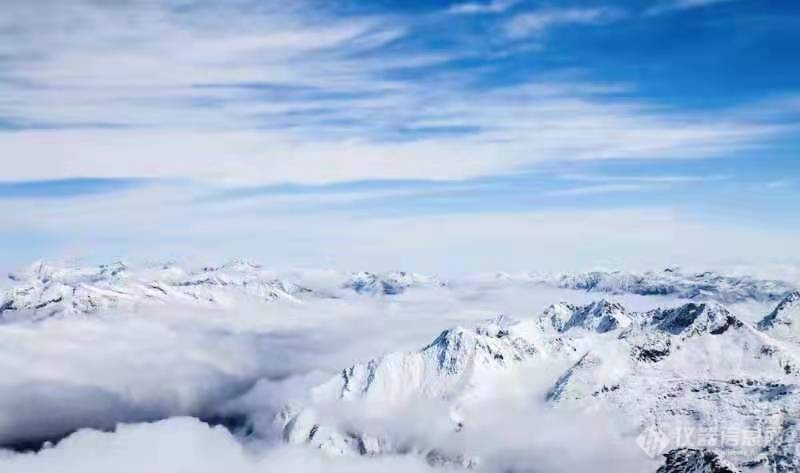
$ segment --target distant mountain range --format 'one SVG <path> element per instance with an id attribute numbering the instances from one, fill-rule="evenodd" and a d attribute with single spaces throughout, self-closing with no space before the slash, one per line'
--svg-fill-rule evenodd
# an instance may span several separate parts
<path id="1" fill-rule="evenodd" d="M 294 274 L 299 280 L 293 281 L 253 263 L 236 260 L 223 265 L 192 269 L 173 264 L 156 265 L 134 269 L 120 262 L 92 267 L 61 267 L 39 262 L 22 271 L 9 274 L 13 286 L 0 295 L 0 318 L 29 315 L 35 317 L 92 313 L 102 309 L 135 310 L 143 305 L 168 303 L 216 305 L 234 304 L 237 297 L 245 296 L 270 301 L 281 300 L 298 302 L 308 297 L 335 297 L 343 291 L 375 296 L 395 296 L 416 288 L 443 289 L 471 284 L 467 280 L 450 282 L 432 276 L 402 271 L 382 273 L 363 272 L 335 274 L 333 287 L 319 288 L 304 280 L 302 273 Z M 492 282 L 539 285 L 604 294 L 662 295 L 691 300 L 733 303 L 750 301 L 769 302 L 779 301 L 796 288 L 786 282 L 722 275 L 710 272 L 684 274 L 672 268 L 663 271 L 638 274 L 622 272 L 596 272 L 554 275 L 539 275 L 532 273 L 518 275 L 498 274 Z"/>
<path id="2" fill-rule="evenodd" d="M 573 289 L 599 293 L 618 294 L 635 294 L 647 296 L 657 295 L 672 296 L 685 299 L 702 300 L 712 300 L 724 303 L 734 303 L 752 300 L 766 302 L 779 300 L 796 287 L 781 281 L 756 279 L 748 276 L 728 276 L 713 272 L 685 273 L 675 268 L 669 268 L 662 271 L 654 272 L 636 273 L 617 271 L 599 271 L 571 274 L 543 275 L 534 273 L 512 276 L 505 274 L 498 275 L 499 278 L 512 279 L 520 279 L 568 289 Z"/>

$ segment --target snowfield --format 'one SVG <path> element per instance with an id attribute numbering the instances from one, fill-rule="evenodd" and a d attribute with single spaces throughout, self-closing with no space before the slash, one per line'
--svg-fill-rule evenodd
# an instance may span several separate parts
<path id="1" fill-rule="evenodd" d="M 274 272 L 248 262 L 236 261 L 221 266 L 190 268 L 172 264 L 133 267 L 120 262 L 86 269 L 37 263 L 11 275 L 10 285 L 0 297 L 0 460 L 0 471 L 21 472 L 110 470 L 119 471 L 472 471 L 485 472 L 660 471 L 666 472 L 795 471 L 800 467 L 796 421 L 800 418 L 800 293 L 790 283 L 714 273 L 683 273 L 676 269 L 645 273 L 597 272 L 553 276 L 504 274 L 448 279 L 406 272 L 385 273 L 320 271 Z"/>

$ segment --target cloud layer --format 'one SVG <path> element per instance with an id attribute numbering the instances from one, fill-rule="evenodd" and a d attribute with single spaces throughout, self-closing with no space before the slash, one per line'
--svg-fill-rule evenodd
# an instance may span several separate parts
<path id="1" fill-rule="evenodd" d="M 216 7 L 201 1 L 187 6 L 162 2 L 107 3 L 84 0 L 54 6 L 47 18 L 39 14 L 38 2 L 12 2 L 0 22 L 0 80 L 4 85 L 0 98 L 0 147 L 15 161 L 3 174 L 2 180 L 34 180 L 68 178 L 183 178 L 259 182 L 323 182 L 368 179 L 426 178 L 448 180 L 515 172 L 545 162 L 585 160 L 691 158 L 718 156 L 748 149 L 785 131 L 781 125 L 723 110 L 712 115 L 664 108 L 624 92 L 618 84 L 597 83 L 585 78 L 548 79 L 530 71 L 509 84 L 492 81 L 507 65 L 487 59 L 477 50 L 460 47 L 458 36 L 438 38 L 451 46 L 436 51 L 416 45 L 414 38 L 432 26 L 464 17 L 437 11 L 428 15 L 363 13 L 344 16 L 300 2 L 263 6 L 239 1 Z M 586 26 L 610 21 L 620 16 L 616 9 L 523 10 L 502 21 L 511 43 L 561 25 Z M 514 5 L 508 2 L 456 5 L 457 12 L 504 11 Z M 459 63 L 481 61 L 482 67 L 459 67 Z M 499 36 L 500 49 L 510 45 Z"/>
<path id="2" fill-rule="evenodd" d="M 342 292 L 339 299 L 311 299 L 301 304 L 285 302 L 266 303 L 243 297 L 235 306 L 210 309 L 147 306 L 134 313 L 111 311 L 84 317 L 68 317 L 37 323 L 0 324 L 0 358 L 5 373 L 0 385 L 0 443 L 54 439 L 79 428 L 92 427 L 112 432 L 82 430 L 37 453 L 15 454 L 0 450 L 0 469 L 14 473 L 98 471 L 114 466 L 117 471 L 217 471 L 222 468 L 235 473 L 264 470 L 299 471 L 430 471 L 424 460 L 415 456 L 375 458 L 331 458 L 314 449 L 287 447 L 271 431 L 272 416 L 289 401 L 302 401 L 310 388 L 351 364 L 386 352 L 415 350 L 429 343 L 444 327 L 469 326 L 502 313 L 527 317 L 538 313 L 555 300 L 589 301 L 592 296 L 583 292 L 538 288 L 527 285 L 474 283 L 443 289 L 421 289 L 390 298 L 363 296 Z M 566 472 L 592 465 L 605 472 L 624 464 L 634 468 L 647 463 L 631 441 L 611 435 L 613 420 L 595 416 L 583 419 L 570 412 L 552 412 L 543 407 L 543 389 L 557 372 L 541 367 L 521 374 L 509 389 L 468 406 L 476 428 L 454 438 L 444 422 L 436 424 L 442 406 L 421 404 L 406 412 L 375 410 L 376 416 L 338 411 L 329 414 L 345 422 L 368 422 L 372 427 L 460 451 L 477 451 L 484 460 L 478 471 L 494 472 L 524 465 L 546 464 L 549 471 Z M 195 418 L 175 418 L 190 415 L 209 420 L 246 415 L 256 428 L 256 437 L 240 438 L 221 427 L 212 428 Z M 651 308 L 667 299 L 621 296 L 632 309 Z M 563 454 L 563 461 L 542 464 L 546 452 Z M 587 431 L 593 435 L 577 445 L 567 440 L 584 437 Z M 305 273 L 307 278 L 323 278 L 324 274 Z M 121 426 L 117 422 L 140 422 Z"/>

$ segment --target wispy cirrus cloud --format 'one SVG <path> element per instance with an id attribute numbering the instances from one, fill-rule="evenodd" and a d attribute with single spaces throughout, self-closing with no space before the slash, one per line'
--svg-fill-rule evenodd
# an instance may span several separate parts
<path id="1" fill-rule="evenodd" d="M 86 178 L 82 179 L 72 179 L 41 181 L 0 182 L 0 199 L 19 199 L 66 198 L 126 191 L 146 185 L 148 181 L 135 179 L 107 179 Z"/>
<path id="2" fill-rule="evenodd" d="M 688 10 L 705 7 L 734 2 L 740 0 L 673 0 L 662 2 L 646 10 L 644 15 L 655 16 L 672 12 Z"/>
<path id="3" fill-rule="evenodd" d="M 589 185 L 549 191 L 547 195 L 556 196 L 581 196 L 614 193 L 641 192 L 648 189 L 648 187 L 640 183 L 615 183 L 611 184 L 603 184 Z"/>
<path id="4" fill-rule="evenodd" d="M 504 25 L 505 34 L 513 38 L 521 38 L 542 33 L 551 28 L 568 25 L 592 25 L 605 23 L 618 18 L 623 15 L 621 10 L 609 7 L 599 8 L 579 8 L 545 9 L 517 14 Z"/>
<path id="5" fill-rule="evenodd" d="M 506 11 L 520 3 L 521 0 L 491 0 L 487 2 L 471 2 L 461 3 L 453 5 L 447 9 L 447 12 L 451 14 L 463 14 L 467 15 L 472 14 L 483 14 L 481 13 L 494 14 L 501 13 Z"/>
<path id="6" fill-rule="evenodd" d="M 288 182 L 314 183 L 371 179 L 416 179 L 455 180 L 518 172 L 548 162 L 622 159 L 644 160 L 717 156 L 748 149 L 785 131 L 782 125 L 720 110 L 710 114 L 658 106 L 610 84 L 586 79 L 566 81 L 525 75 L 510 83 L 492 83 L 501 66 L 490 62 L 480 68 L 450 67 L 455 62 L 476 59 L 465 48 L 425 48 L 413 41 L 419 27 L 413 15 L 358 14 L 339 16 L 300 2 L 258 5 L 243 1 L 214 6 L 202 2 L 181 7 L 169 2 L 103 3 L 81 0 L 53 6 L 49 16 L 38 15 L 37 2 L 12 2 L 0 22 L 0 148 L 16 161 L 0 178 L 9 181 L 84 178 L 180 178 L 266 184 Z M 615 9 L 547 9 L 516 15 L 508 23 L 512 38 L 497 39 L 514 45 L 551 27 L 568 24 L 602 24 L 615 18 Z M 511 6 L 506 2 L 481 4 L 494 9 Z M 439 15 L 450 21 L 461 21 L 459 16 Z"/>
<path id="7" fill-rule="evenodd" d="M 666 191 L 681 186 L 697 183 L 704 183 L 719 182 L 728 180 L 732 177 L 728 175 L 616 175 L 591 174 L 561 174 L 560 178 L 567 182 L 576 183 L 581 185 L 571 185 L 545 192 L 550 196 L 572 197 L 616 193 Z"/>
<path id="8" fill-rule="evenodd" d="M 769 189 L 774 190 L 786 189 L 791 187 L 797 184 L 797 181 L 793 179 L 778 179 L 776 180 L 772 180 L 767 182 L 765 186 Z"/>
<path id="9" fill-rule="evenodd" d="M 722 181 L 730 179 L 733 176 L 720 174 L 706 175 L 612 175 L 590 174 L 561 174 L 561 178 L 567 180 L 583 182 L 622 182 L 648 184 L 674 184 Z"/>

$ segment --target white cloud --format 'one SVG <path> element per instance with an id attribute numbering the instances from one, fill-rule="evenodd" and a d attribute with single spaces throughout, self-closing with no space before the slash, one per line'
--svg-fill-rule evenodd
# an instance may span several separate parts
<path id="1" fill-rule="evenodd" d="M 260 452 L 247 451 L 228 431 L 220 427 L 212 428 L 192 418 L 177 418 L 151 424 L 121 425 L 114 434 L 86 430 L 77 433 L 53 448 L 46 449 L 37 454 L 0 456 L 0 466 L 8 473 L 79 473 L 109 471 L 124 473 L 142 473 L 208 472 L 255 473 L 264 471 L 352 473 L 370 473 L 377 470 L 389 473 L 424 472 L 433 471 L 422 461 L 415 458 L 334 458 L 310 449 L 288 447 Z"/>
<path id="2" fill-rule="evenodd" d="M 455 274 L 472 271 L 549 269 L 554 271 L 597 267 L 649 269 L 679 264 L 705 266 L 736 262 L 770 264 L 792 255 L 798 229 L 785 226 L 778 231 L 767 224 L 758 227 L 714 221 L 685 209 L 642 207 L 583 210 L 530 210 L 512 213 L 472 212 L 470 208 L 457 209 L 450 214 L 418 215 L 417 207 L 394 217 L 390 210 L 376 214 L 362 209 L 369 197 L 361 193 L 358 205 L 335 208 L 314 208 L 318 196 L 310 195 L 307 202 L 266 195 L 231 201 L 196 203 L 191 188 L 166 188 L 134 191 L 98 199 L 91 197 L 70 200 L 69 206 L 59 200 L 1 201 L 0 206 L 9 227 L 28 234 L 57 239 L 46 255 L 26 253 L 26 249 L 8 247 L 5 260 L 21 262 L 40 257 L 105 257 L 157 258 L 192 257 L 207 258 L 252 257 L 276 267 L 330 267 L 355 270 L 403 268 L 429 272 Z M 676 183 L 611 182 L 624 185 L 680 185 Z"/>
<path id="3" fill-rule="evenodd" d="M 613 8 L 567 8 L 563 9 L 551 9 L 522 13 L 509 20 L 505 25 L 505 33 L 512 38 L 520 38 L 542 33 L 551 28 L 566 25 L 585 25 L 602 24 L 618 17 L 621 13 Z"/>
<path id="4" fill-rule="evenodd" d="M 543 97 L 517 95 L 516 101 L 506 98 L 514 92 L 488 93 L 467 103 L 444 103 L 419 123 L 424 128 L 436 115 L 440 125 L 485 127 L 484 131 L 471 136 L 430 138 L 399 142 L 379 142 L 365 136 L 342 139 L 321 136 L 311 140 L 295 133 L 247 130 L 193 129 L 34 130 L 0 134 L 0 148 L 13 150 L 14 164 L 3 173 L 3 180 L 28 180 L 79 177 L 122 177 L 187 178 L 269 183 L 294 182 L 314 183 L 366 179 L 414 178 L 444 180 L 462 179 L 513 172 L 548 161 L 572 160 L 694 158 L 717 156 L 747 148 L 784 130 L 780 125 L 699 121 L 690 116 L 664 116 L 639 107 L 557 96 Z M 64 159 L 64 150 L 69 150 L 69 159 Z"/>
<path id="5" fill-rule="evenodd" d="M 447 11 L 448 13 L 455 14 L 462 14 L 501 13 L 506 11 L 519 3 L 521 0 L 490 0 L 492 1 L 479 3 L 477 2 L 459 3 L 451 6 Z"/>
<path id="6" fill-rule="evenodd" d="M 531 82 L 520 86 L 478 91 L 470 88 L 475 72 L 440 72 L 404 79 L 390 73 L 414 67 L 440 65 L 470 53 L 455 49 L 435 54 L 423 51 L 393 52 L 383 47 L 414 32 L 414 22 L 405 17 L 358 16 L 334 19 L 301 3 L 279 3 L 253 11 L 229 6 L 195 6 L 178 11 L 158 2 L 104 3 L 81 1 L 55 5 L 47 16 L 37 14 L 37 3 L 15 2 L 4 13 L 0 48 L 4 85 L 0 92 L 0 118 L 34 128 L 0 133 L 0 147 L 13 161 L 0 178 L 7 181 L 88 177 L 131 177 L 188 178 L 254 182 L 325 182 L 358 179 L 424 178 L 450 180 L 513 172 L 549 161 L 570 160 L 675 158 L 716 156 L 752 147 L 785 130 L 780 127 L 721 111 L 712 117 L 666 110 L 638 100 L 619 97 L 616 84 Z M 608 9 L 565 9 L 526 13 L 511 21 L 513 32 L 531 34 L 557 24 L 604 22 L 615 15 Z"/>
<path id="7" fill-rule="evenodd" d="M 527 319 L 557 300 L 585 303 L 598 295 L 509 283 L 501 287 L 460 285 L 408 293 L 392 298 L 349 296 L 327 300 L 310 300 L 302 304 L 262 303 L 217 310 L 143 307 L 136 315 L 116 312 L 80 318 L 53 319 L 43 324 L 0 325 L 0 360 L 14 369 L 4 371 L 0 393 L 2 419 L 16 419 L 14 424 L 0 423 L 0 439 L 54 426 L 43 421 L 71 415 L 72 427 L 94 425 L 87 411 L 101 417 L 107 428 L 160 398 L 163 410 L 153 417 L 181 415 L 180 400 L 205 398 L 227 384 L 216 377 L 219 370 L 274 370 L 272 379 L 262 379 L 240 397 L 234 389 L 194 414 L 245 414 L 255 421 L 258 435 L 270 430 L 272 414 L 287 401 L 296 400 L 323 379 L 333 376 L 343 367 L 387 352 L 415 350 L 427 344 L 445 327 L 469 326 L 500 313 Z M 470 426 L 455 435 L 444 403 L 418 401 L 388 409 L 380 400 L 339 404 L 323 413 L 325 421 L 345 421 L 357 431 L 366 425 L 416 446 L 476 454 L 481 460 L 477 471 L 491 473 L 515 470 L 534 465 L 556 473 L 578 471 L 644 471 L 649 464 L 630 437 L 629 420 L 608 412 L 608 416 L 545 406 L 545 392 L 569 364 L 567 360 L 544 361 L 489 378 L 459 408 Z M 36 454 L 0 453 L 0 470 L 15 473 L 120 471 L 125 472 L 225 471 L 240 473 L 263 471 L 430 471 L 420 456 L 346 457 L 327 456 L 317 449 L 286 446 L 270 437 L 238 438 L 221 428 L 212 428 L 192 418 L 174 418 L 149 424 L 120 425 L 108 433 L 83 430 Z M 643 310 L 674 301 L 663 297 L 617 296 L 632 310 Z M 108 407 L 96 393 L 101 390 L 112 392 L 124 402 Z M 50 388 L 50 400 L 29 396 L 29 386 Z M 306 375 L 310 370 L 322 370 L 322 376 Z"/>
<path id="8" fill-rule="evenodd" d="M 653 16 L 659 15 L 671 12 L 687 10 L 727 3 L 739 0 L 671 0 L 673 1 L 663 2 L 652 7 L 645 11 L 645 14 Z"/>
<path id="9" fill-rule="evenodd" d="M 677 184 L 703 182 L 714 182 L 728 180 L 732 176 L 724 175 L 610 175 L 588 174 L 563 174 L 558 177 L 568 180 L 588 182 L 619 182 L 649 184 Z"/>
<path id="10" fill-rule="evenodd" d="M 612 175 L 586 174 L 566 174 L 558 176 L 565 180 L 589 184 L 548 191 L 548 195 L 559 196 L 576 196 L 628 192 L 638 192 L 659 190 L 663 191 L 679 186 L 696 183 L 708 183 L 728 180 L 731 176 L 721 175 L 699 175 L 695 176 L 685 175 L 629 175 L 616 176 Z"/>
<path id="11" fill-rule="evenodd" d="M 779 179 L 777 180 L 773 180 L 766 183 L 766 187 L 769 189 L 784 189 L 792 187 L 797 181 L 790 179 Z"/>
<path id="12" fill-rule="evenodd" d="M 16 326 L 4 325 L 0 331 L 0 338 L 16 350 L 3 350 L 1 363 L 7 375 L 0 382 L 0 442 L 49 438 L 69 432 L 78 427 L 110 428 L 118 421 L 138 421 L 159 419 L 173 415 L 198 415 L 239 392 L 270 369 L 257 361 L 260 355 L 259 340 L 252 336 L 216 333 L 207 325 L 192 327 L 176 321 L 154 320 L 160 312 L 156 311 L 137 319 L 118 314 L 113 322 L 102 320 L 55 320 L 35 326 L 23 324 Z M 208 311 L 207 315 L 213 319 L 214 312 Z"/>
<path id="13" fill-rule="evenodd" d="M 593 296 L 580 292 L 520 286 L 497 292 L 483 292 L 483 285 L 416 293 L 390 299 L 365 297 L 337 289 L 342 279 L 327 282 L 325 273 L 291 272 L 278 274 L 306 286 L 328 288 L 339 297 L 311 299 L 300 303 L 289 301 L 268 302 L 221 290 L 215 293 L 220 304 L 212 307 L 176 303 L 164 306 L 144 302 L 129 310 L 115 309 L 86 316 L 55 317 L 35 323 L 5 320 L 0 326 L 0 367 L 5 375 L 0 380 L 0 446 L 14 442 L 53 439 L 83 427 L 110 429 L 118 422 L 139 422 L 186 415 L 209 418 L 219 414 L 249 416 L 254 422 L 271 425 L 272 416 L 288 401 L 302 399 L 308 389 L 355 362 L 390 351 L 415 350 L 429 343 L 443 329 L 457 325 L 469 325 L 498 313 L 524 314 L 543 309 L 555 300 L 587 301 Z M 0 470 L 5 471 L 2 456 L 0 451 Z M 94 456 L 84 461 L 95 461 L 103 457 Z"/>
<path id="14" fill-rule="evenodd" d="M 569 188 L 551 191 L 548 192 L 549 195 L 558 196 L 576 196 L 598 194 L 634 192 L 640 192 L 648 189 L 648 187 L 642 184 L 624 183 L 619 183 L 615 184 L 605 184 L 576 187 Z"/>
<path id="15" fill-rule="evenodd" d="M 22 438 L 51 438 L 80 427 L 115 428 L 115 432 L 80 431 L 40 453 L 20 455 L 0 451 L 0 471 L 15 473 L 118 471 L 122 472 L 229 471 L 235 473 L 255 471 L 429 471 L 420 457 L 346 458 L 329 457 L 314 449 L 287 447 L 269 436 L 244 441 L 221 428 L 211 428 L 195 419 L 181 418 L 146 424 L 114 426 L 118 422 L 153 420 L 175 416 L 245 415 L 255 422 L 259 435 L 269 432 L 273 414 L 289 400 L 302 400 L 308 389 L 355 362 L 393 351 L 415 350 L 429 343 L 444 327 L 469 326 L 500 313 L 526 317 L 561 299 L 583 304 L 595 296 L 582 292 L 510 284 L 496 290 L 468 284 L 408 293 L 394 298 L 368 297 L 340 291 L 337 298 L 273 303 L 242 298 L 232 305 L 215 307 L 142 305 L 135 313 L 115 310 L 84 317 L 53 318 L 41 323 L 0 323 L 0 366 L 5 374 L 0 381 L 0 443 Z M 598 436 L 606 421 L 596 417 L 582 420 L 569 413 L 545 412 L 541 393 L 555 375 L 554 371 L 530 369 L 512 389 L 504 389 L 499 405 L 489 401 L 470 405 L 475 427 L 455 438 L 442 426 L 431 426 L 432 415 L 441 416 L 440 405 L 419 404 L 407 412 L 385 411 L 374 418 L 360 417 L 384 429 L 451 447 L 475 450 L 488 460 L 484 472 L 509 471 L 501 466 L 539 462 L 537 452 L 572 450 L 572 459 L 547 471 L 574 471 L 586 463 L 631 462 L 636 445 Z M 664 300 L 631 295 L 631 307 L 650 308 Z M 580 445 L 557 445 L 586 431 L 591 426 L 596 435 Z M 292 278 L 305 285 L 304 273 L 292 273 Z M 343 419 L 350 411 L 330 414 Z"/>

